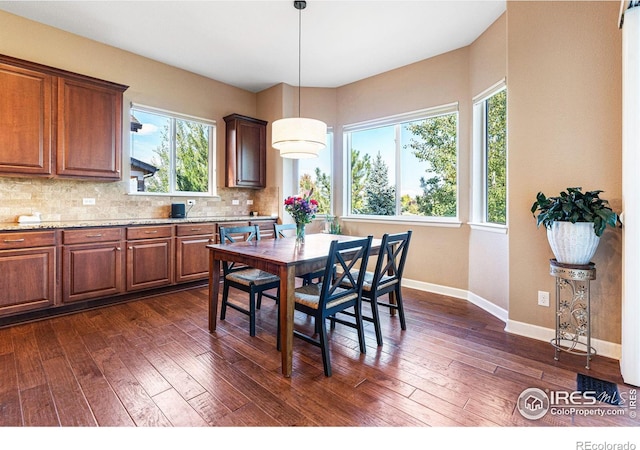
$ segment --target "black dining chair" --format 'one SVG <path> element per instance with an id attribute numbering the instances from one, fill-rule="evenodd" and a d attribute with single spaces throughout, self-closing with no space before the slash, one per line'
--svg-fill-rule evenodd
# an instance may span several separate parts
<path id="1" fill-rule="evenodd" d="M 333 317 L 333 321 L 349 326 L 357 330 L 359 345 L 361 353 L 366 353 L 366 349 L 361 308 L 361 297 L 365 271 L 370 251 L 372 236 L 365 238 L 341 242 L 334 240 L 331 244 L 323 277 L 323 282 L 308 284 L 295 289 L 295 310 L 302 312 L 314 317 L 314 333 L 310 335 L 296 329 L 294 323 L 294 336 L 320 348 L 321 350 L 325 377 L 330 377 L 332 373 L 330 359 L 329 344 L 325 321 L 339 312 L 351 309 L 355 322 Z"/>
<path id="2" fill-rule="evenodd" d="M 402 296 L 401 284 L 410 242 L 412 229 L 404 233 L 388 234 L 383 234 L 380 250 L 374 271 L 365 273 L 362 295 L 364 301 L 371 302 L 371 317 L 363 316 L 365 321 L 373 322 L 378 346 L 383 345 L 379 307 L 389 308 L 390 313 L 394 311 L 398 312 L 400 322 L 402 330 L 406 330 L 406 322 Z M 388 295 L 386 302 L 381 300 L 383 295 Z"/>
<path id="3" fill-rule="evenodd" d="M 223 261 L 223 293 L 220 316 L 220 320 L 225 320 L 227 306 L 248 315 L 250 323 L 250 336 L 255 336 L 256 309 L 260 309 L 262 297 L 265 296 L 273 299 L 278 303 L 280 280 L 278 276 L 252 267 L 231 262 Z M 260 240 L 260 232 L 258 224 L 251 226 L 229 227 L 219 227 L 220 242 L 224 244 L 241 241 Z M 249 303 L 248 308 L 228 301 L 229 288 L 234 288 L 249 293 Z M 274 288 L 278 290 L 275 296 L 266 292 Z"/>
<path id="4" fill-rule="evenodd" d="M 280 224 L 274 223 L 274 235 L 276 239 L 291 237 L 295 237 L 296 225 L 291 223 L 285 224 Z M 300 276 L 304 285 L 311 284 L 314 280 L 321 281 L 324 269 L 318 271 L 303 275 Z M 290 234 L 291 230 L 294 233 Z"/>
<path id="5" fill-rule="evenodd" d="M 401 284 L 409 246 L 412 230 L 406 232 L 394 234 L 383 234 L 382 241 L 375 267 L 373 272 L 367 271 L 363 282 L 362 295 L 363 302 L 369 302 L 371 306 L 371 316 L 363 315 L 363 320 L 373 323 L 378 347 L 383 345 L 379 306 L 389 308 L 390 312 L 397 311 L 399 316 L 401 329 L 406 331 L 406 321 L 402 297 Z M 386 302 L 380 299 L 383 295 L 388 295 Z"/>

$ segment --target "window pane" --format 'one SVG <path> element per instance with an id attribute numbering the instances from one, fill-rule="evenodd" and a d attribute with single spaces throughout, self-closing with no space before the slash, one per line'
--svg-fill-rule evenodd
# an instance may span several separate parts
<path id="1" fill-rule="evenodd" d="M 195 122 L 182 120 L 176 120 L 176 167 L 175 190 L 179 192 L 208 192 L 209 188 L 208 184 L 209 176 L 209 127 L 203 124 Z"/>
<path id="2" fill-rule="evenodd" d="M 138 110 L 132 110 L 132 114 L 142 126 L 138 131 L 131 133 L 131 178 L 137 185 L 136 191 L 169 193 L 169 154 L 170 118 L 160 115 Z"/>
<path id="3" fill-rule="evenodd" d="M 313 193 L 312 197 L 318 201 L 318 214 L 330 214 L 332 195 L 331 189 L 332 157 L 332 133 L 328 133 L 327 136 L 326 148 L 320 151 L 317 158 L 298 159 L 299 185 L 300 191 L 308 191 L 313 189 Z"/>
<path id="4" fill-rule="evenodd" d="M 486 102 L 487 130 L 486 140 L 487 144 L 486 155 L 486 186 L 487 222 L 501 224 L 506 224 L 506 89 L 489 98 Z"/>
<path id="5" fill-rule="evenodd" d="M 395 127 L 394 125 L 366 130 L 351 132 L 351 147 L 350 151 L 351 159 L 351 214 L 380 215 L 396 215 L 395 160 L 396 148 Z"/>
<path id="6" fill-rule="evenodd" d="M 402 194 L 408 193 L 412 190 L 417 191 L 414 204 L 410 199 L 403 199 L 402 206 L 403 214 L 416 214 L 437 217 L 456 217 L 457 213 L 457 112 L 408 123 L 404 125 L 403 136 L 407 135 L 408 143 L 403 145 L 403 158 L 407 157 L 407 165 L 415 164 L 414 170 L 403 168 L 402 180 L 407 182 L 407 187 L 401 186 Z M 418 177 L 418 189 L 416 189 L 416 181 L 414 177 Z M 413 160 L 404 153 L 408 153 L 413 156 Z M 419 171 L 421 176 L 413 172 Z"/>
<path id="7" fill-rule="evenodd" d="M 212 193 L 210 174 L 212 148 L 214 144 L 211 140 L 213 127 L 203 122 L 183 119 L 172 114 L 132 108 L 131 113 L 131 191 L 173 194 L 180 193 Z"/>

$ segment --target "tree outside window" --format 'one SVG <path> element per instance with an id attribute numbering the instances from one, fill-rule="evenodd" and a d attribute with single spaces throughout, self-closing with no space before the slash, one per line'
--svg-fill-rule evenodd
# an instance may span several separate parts
<path id="1" fill-rule="evenodd" d="M 457 217 L 457 112 L 449 112 L 414 120 L 400 121 L 377 127 L 347 132 L 350 149 L 350 174 L 351 214 L 392 216 Z"/>
<path id="2" fill-rule="evenodd" d="M 317 214 L 324 215 L 322 214 L 330 215 L 332 210 L 331 206 L 332 198 L 332 180 L 331 176 L 332 170 L 332 148 L 333 132 L 327 133 L 327 140 L 325 149 L 320 150 L 318 157 L 298 160 L 299 183 L 299 188 L 301 192 L 314 190 L 311 197 L 318 202 L 318 210 Z"/>

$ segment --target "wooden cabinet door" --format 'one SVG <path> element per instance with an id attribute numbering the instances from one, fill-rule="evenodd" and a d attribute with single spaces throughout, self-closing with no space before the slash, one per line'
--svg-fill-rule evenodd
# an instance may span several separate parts
<path id="1" fill-rule="evenodd" d="M 209 257 L 207 245 L 214 243 L 214 238 L 211 236 L 200 236 L 180 237 L 176 238 L 176 283 L 205 279 L 208 277 L 209 267 Z"/>
<path id="2" fill-rule="evenodd" d="M 52 176 L 52 138 L 51 134 L 52 120 L 52 89 L 53 77 L 36 71 L 0 63 L 0 173 L 13 175 Z"/>
<path id="3" fill-rule="evenodd" d="M 73 245 L 63 246 L 63 286 L 62 301 L 65 303 L 120 294 L 124 289 L 123 256 L 121 242 L 112 242 L 97 244 Z"/>
<path id="4" fill-rule="evenodd" d="M 173 283 L 174 257 L 173 247 L 172 244 L 173 238 L 167 238 L 165 239 L 145 239 L 137 241 L 128 241 L 127 246 L 127 290 L 131 291 L 169 285 Z"/>
<path id="5" fill-rule="evenodd" d="M 0 317 L 53 306 L 55 297 L 55 272 L 56 266 L 55 247 L 0 250 Z"/>
<path id="6" fill-rule="evenodd" d="M 226 154 L 227 162 L 226 169 L 227 187 L 265 188 L 266 184 L 266 126 L 268 122 L 236 114 L 232 114 L 224 118 L 226 125 Z"/>
<path id="7" fill-rule="evenodd" d="M 86 178 L 108 180 L 119 180 L 121 176 L 122 103 L 122 89 L 109 87 L 108 83 L 94 83 L 87 81 L 63 78 L 58 78 L 57 155 L 57 175 L 63 177 Z"/>

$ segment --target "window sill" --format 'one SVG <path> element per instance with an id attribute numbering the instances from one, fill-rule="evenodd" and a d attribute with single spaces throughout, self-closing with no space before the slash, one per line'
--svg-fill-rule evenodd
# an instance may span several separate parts
<path id="1" fill-rule="evenodd" d="M 343 216 L 338 219 L 345 222 L 379 223 L 401 225 L 405 224 L 410 225 L 436 227 L 459 228 L 462 226 L 462 222 L 452 219 L 426 218 L 410 218 L 406 216 Z"/>
<path id="2" fill-rule="evenodd" d="M 469 222 L 468 224 L 472 230 L 476 230 L 500 234 L 507 234 L 509 228 L 505 225 L 495 224 L 483 223 L 473 222 Z"/>

